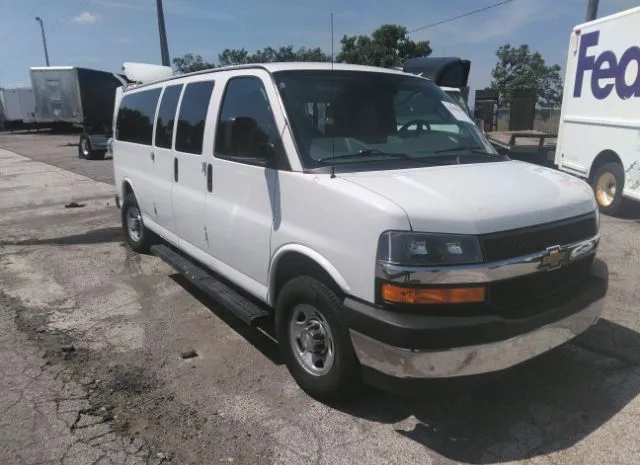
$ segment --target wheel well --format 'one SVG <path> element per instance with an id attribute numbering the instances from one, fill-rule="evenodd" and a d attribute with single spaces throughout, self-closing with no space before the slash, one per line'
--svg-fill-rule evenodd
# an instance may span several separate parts
<path id="1" fill-rule="evenodd" d="M 340 287 L 325 269 L 312 259 L 298 252 L 287 252 L 278 260 L 274 274 L 273 283 L 271 297 L 272 295 L 272 303 L 275 304 L 280 291 L 285 284 L 290 280 L 298 276 L 304 275 L 312 277 L 317 279 L 335 292 L 341 298 L 343 293 Z"/>
<path id="2" fill-rule="evenodd" d="M 123 184 L 123 199 L 126 195 L 130 194 L 135 195 L 133 192 L 133 190 L 129 182 L 125 181 Z"/>
<path id="3" fill-rule="evenodd" d="M 617 163 L 622 165 L 621 160 L 615 151 L 609 150 L 605 150 L 599 153 L 592 164 L 591 169 L 589 175 L 589 181 L 593 181 L 593 177 L 597 171 L 599 167 L 607 163 Z"/>

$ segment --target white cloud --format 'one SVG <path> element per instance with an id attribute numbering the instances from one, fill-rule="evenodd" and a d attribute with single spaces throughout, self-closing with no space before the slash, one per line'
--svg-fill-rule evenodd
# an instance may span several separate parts
<path id="1" fill-rule="evenodd" d="M 93 0 L 93 3 L 96 4 L 102 5 L 106 7 L 119 8 L 127 9 L 144 10 L 151 10 L 155 9 L 155 5 L 144 4 L 133 2 L 135 3 L 127 3 L 123 1 L 107 0 Z"/>
<path id="2" fill-rule="evenodd" d="M 225 22 L 236 22 L 236 15 L 229 12 L 222 11 L 218 9 L 208 9 L 201 6 L 195 6 L 189 3 L 177 0 L 164 0 L 164 6 L 165 20 L 169 23 L 171 16 L 176 16 L 195 19 L 207 19 Z M 156 7 L 155 2 L 142 2 L 138 0 L 93 0 L 93 3 L 110 8 L 114 8 L 156 12 Z"/>
<path id="3" fill-rule="evenodd" d="M 94 14 L 87 12 L 82 12 L 77 16 L 73 18 L 73 21 L 77 23 L 85 23 L 83 24 L 95 23 L 99 18 L 98 14 Z"/>

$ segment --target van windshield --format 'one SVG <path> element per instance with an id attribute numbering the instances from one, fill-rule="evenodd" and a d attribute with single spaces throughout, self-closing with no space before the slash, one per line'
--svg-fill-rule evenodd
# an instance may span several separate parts
<path id="1" fill-rule="evenodd" d="M 277 71 L 274 76 L 283 101 L 304 168 L 312 169 L 330 166 L 358 169 L 395 169 L 399 167 L 410 166 L 493 162 L 505 160 L 495 150 L 462 108 L 437 86 L 428 80 L 414 76 L 379 72 L 328 70 Z M 387 162 L 384 167 L 377 165 Z"/>
<path id="2" fill-rule="evenodd" d="M 471 112 L 462 94 L 459 90 L 445 90 L 443 91 L 464 109 L 470 116 Z"/>

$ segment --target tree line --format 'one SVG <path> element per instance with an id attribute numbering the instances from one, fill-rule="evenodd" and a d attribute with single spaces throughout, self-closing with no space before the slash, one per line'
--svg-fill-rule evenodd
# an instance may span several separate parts
<path id="1" fill-rule="evenodd" d="M 537 89 L 538 106 L 557 107 L 561 104 L 563 85 L 559 64 L 547 65 L 542 55 L 531 50 L 527 44 L 516 47 L 507 44 L 500 47 L 496 52 L 498 60 L 491 74 L 491 82 L 489 88 L 500 91 L 500 106 L 507 106 L 514 89 Z M 385 24 L 376 29 L 371 35 L 343 36 L 334 62 L 366 65 L 390 68 L 400 67 L 409 59 L 429 56 L 433 52 L 429 41 L 414 41 L 409 38 L 407 28 L 399 25 Z M 218 63 L 206 62 L 201 55 L 189 53 L 173 59 L 173 67 L 177 72 L 186 73 L 223 66 L 257 63 L 303 61 L 330 62 L 332 57 L 320 48 L 295 47 L 291 45 L 274 48 L 269 46 L 251 53 L 244 48 L 223 50 L 218 56 Z"/>
<path id="2" fill-rule="evenodd" d="M 408 59 L 430 55 L 432 51 L 428 41 L 414 41 L 408 38 L 408 31 L 404 26 L 394 25 L 382 25 L 370 35 L 344 36 L 340 42 L 340 48 L 335 58 L 335 62 L 365 64 L 384 67 L 400 67 Z M 173 59 L 174 70 L 181 72 L 190 72 L 213 68 L 217 66 L 226 66 L 256 63 L 304 61 L 325 62 L 331 61 L 331 56 L 318 47 L 314 48 L 308 48 L 304 47 L 296 48 L 292 45 L 288 45 L 277 48 L 267 47 L 250 54 L 245 48 L 237 49 L 226 49 L 218 55 L 218 63 L 211 63 L 204 60 L 202 56 L 189 53 Z"/>

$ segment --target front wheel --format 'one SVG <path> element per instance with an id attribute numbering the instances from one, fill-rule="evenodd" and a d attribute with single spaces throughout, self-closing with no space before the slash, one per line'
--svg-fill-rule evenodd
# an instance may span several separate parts
<path id="1" fill-rule="evenodd" d="M 335 293 L 317 279 L 307 276 L 300 276 L 286 283 L 279 294 L 276 306 L 276 333 L 282 356 L 291 374 L 301 388 L 311 396 L 324 400 L 337 400 L 354 393 L 361 384 L 360 368 L 346 327 L 342 324 L 340 316 L 341 301 Z"/>
<path id="2" fill-rule="evenodd" d="M 624 171 L 622 166 L 617 163 L 606 163 L 598 168 L 592 180 L 592 185 L 597 203 L 601 212 L 605 214 L 612 215 L 618 212 L 622 204 L 622 194 L 624 186 Z"/>

